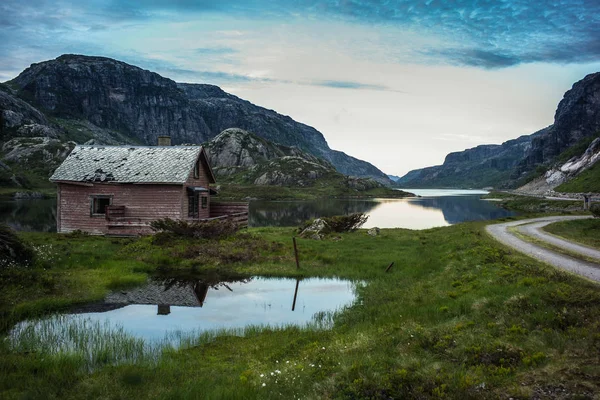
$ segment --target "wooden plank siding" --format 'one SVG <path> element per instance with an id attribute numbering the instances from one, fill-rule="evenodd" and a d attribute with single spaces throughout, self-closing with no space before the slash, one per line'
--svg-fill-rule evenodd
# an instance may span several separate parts
<path id="1" fill-rule="evenodd" d="M 59 183 L 58 188 L 58 210 L 59 226 L 58 231 L 66 233 L 76 230 L 80 230 L 95 234 L 148 234 L 152 232 L 148 225 L 151 221 L 162 218 L 180 219 L 182 215 L 182 185 L 157 185 L 94 183 L 89 186 Z M 125 212 L 121 220 L 109 220 L 104 216 L 91 216 L 91 198 L 96 195 L 112 196 L 111 206 L 125 206 Z"/>
<path id="2" fill-rule="evenodd" d="M 189 195 L 187 191 L 187 187 L 203 187 L 210 191 L 210 184 L 209 175 L 205 168 L 202 168 L 202 164 L 199 159 L 196 163 L 200 163 L 199 174 L 198 178 L 194 178 L 194 171 L 192 170 L 185 184 L 182 189 L 183 200 L 182 205 L 182 211 L 181 216 L 185 219 L 189 219 L 188 217 Z M 201 201 L 199 201 L 198 219 L 205 219 L 210 217 L 211 202 L 210 201 L 210 192 L 200 193 L 200 197 L 207 196 L 207 207 L 203 209 L 201 206 Z"/>
<path id="3" fill-rule="evenodd" d="M 243 213 L 248 213 L 249 207 L 249 203 L 245 202 L 219 202 L 213 201 L 211 205 L 210 212 L 210 217 L 213 218 L 224 216 L 232 214 Z"/>

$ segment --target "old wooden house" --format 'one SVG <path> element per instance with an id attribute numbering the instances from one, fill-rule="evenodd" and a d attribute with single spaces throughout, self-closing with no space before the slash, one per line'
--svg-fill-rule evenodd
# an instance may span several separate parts
<path id="1" fill-rule="evenodd" d="M 148 223 L 163 218 L 190 220 L 203 220 L 233 216 L 237 222 L 247 222 L 247 204 L 233 203 L 220 204 L 211 201 L 212 185 L 215 181 L 205 150 L 200 146 L 117 146 L 84 145 L 76 147 L 49 179 L 57 184 L 57 230 L 64 233 L 79 230 L 93 234 L 120 235 L 136 235 L 153 233 Z"/>

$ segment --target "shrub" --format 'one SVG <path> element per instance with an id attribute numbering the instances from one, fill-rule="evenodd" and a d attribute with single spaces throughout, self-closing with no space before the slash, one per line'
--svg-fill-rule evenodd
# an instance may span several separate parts
<path id="1" fill-rule="evenodd" d="M 599 218 L 600 218 L 600 203 L 594 203 L 590 206 L 590 210 L 594 217 Z"/>
<path id="2" fill-rule="evenodd" d="M 150 226 L 153 231 L 170 233 L 177 236 L 193 238 L 214 239 L 219 239 L 233 235 L 238 229 L 237 224 L 230 219 L 207 221 L 198 221 L 188 222 L 184 220 L 173 220 L 169 218 L 165 218 L 151 222 Z"/>
<path id="3" fill-rule="evenodd" d="M 362 226 L 367 220 L 369 216 L 362 213 L 355 213 L 348 215 L 343 215 L 328 217 L 324 217 L 320 218 L 325 222 L 325 229 L 320 232 L 325 234 L 333 232 L 339 233 L 344 232 L 351 232 L 356 230 Z M 309 220 L 304 222 L 298 231 L 302 232 L 312 224 L 315 220 Z"/>
<path id="4" fill-rule="evenodd" d="M 34 256 L 33 250 L 20 239 L 8 226 L 0 224 L 0 269 L 12 266 L 28 266 L 32 263 Z"/>

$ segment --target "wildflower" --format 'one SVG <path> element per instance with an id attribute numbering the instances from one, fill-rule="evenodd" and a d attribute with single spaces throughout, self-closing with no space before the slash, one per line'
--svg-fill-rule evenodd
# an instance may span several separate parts
<path id="1" fill-rule="evenodd" d="M 262 387 L 265 387 L 266 385 L 266 383 L 262 383 Z"/>
<path id="2" fill-rule="evenodd" d="M 261 374 L 260 376 L 261 378 L 264 377 L 264 374 Z"/>
<path id="3" fill-rule="evenodd" d="M 322 346 L 322 350 L 325 350 L 327 348 L 323 347 Z"/>

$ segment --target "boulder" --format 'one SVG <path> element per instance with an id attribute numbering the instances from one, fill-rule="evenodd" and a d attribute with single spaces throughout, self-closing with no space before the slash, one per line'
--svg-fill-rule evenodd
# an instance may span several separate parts
<path id="1" fill-rule="evenodd" d="M 367 234 L 371 236 L 378 236 L 380 233 L 380 228 L 376 227 L 373 227 L 367 231 Z"/>
<path id="2" fill-rule="evenodd" d="M 301 237 L 310 238 L 318 240 L 322 239 L 322 236 L 329 230 L 329 226 L 326 221 L 320 218 L 317 218 L 307 227 L 302 231 L 300 235 Z"/>

